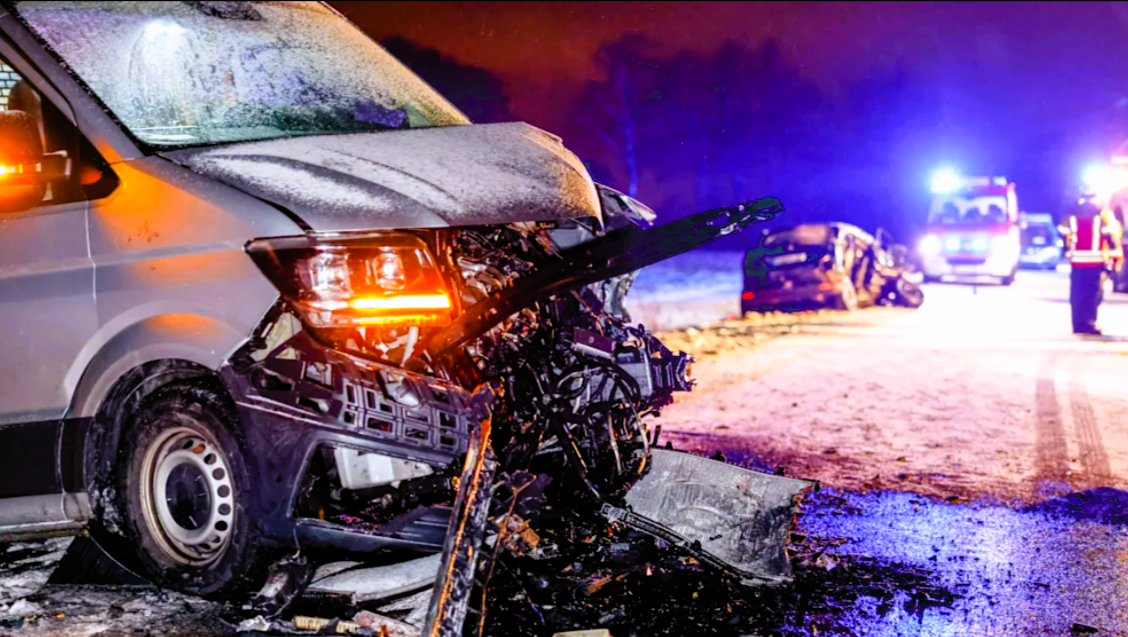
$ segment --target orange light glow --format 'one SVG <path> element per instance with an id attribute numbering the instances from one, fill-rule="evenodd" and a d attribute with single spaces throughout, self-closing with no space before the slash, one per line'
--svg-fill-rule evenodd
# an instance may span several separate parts
<path id="1" fill-rule="evenodd" d="M 381 298 L 359 298 L 351 301 L 352 309 L 366 311 L 395 310 L 442 310 L 451 308 L 450 298 L 445 294 L 426 294 L 422 295 L 404 295 Z"/>
<path id="2" fill-rule="evenodd" d="M 449 318 L 438 314 L 412 314 L 408 315 L 365 317 L 355 319 L 354 322 L 359 325 L 388 325 L 392 324 L 405 325 L 444 325 L 449 323 Z"/>
<path id="3" fill-rule="evenodd" d="M 829 291 L 834 288 L 834 284 L 831 282 L 823 282 L 819 284 L 819 290 L 825 291 Z"/>
<path id="4" fill-rule="evenodd" d="M 752 300 L 755 296 L 753 292 L 744 292 L 742 295 L 742 299 L 745 300 Z"/>
<path id="5" fill-rule="evenodd" d="M 89 166 L 85 166 L 80 169 L 80 184 L 86 186 L 96 184 L 102 179 L 103 175 L 101 171 Z"/>

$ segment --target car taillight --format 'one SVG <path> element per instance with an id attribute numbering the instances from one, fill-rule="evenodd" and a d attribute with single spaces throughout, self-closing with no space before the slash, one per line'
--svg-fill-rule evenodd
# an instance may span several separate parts
<path id="1" fill-rule="evenodd" d="M 273 282 L 287 302 L 312 326 L 318 328 L 360 327 L 369 325 L 392 326 L 443 326 L 450 323 L 453 306 L 450 295 L 432 256 L 424 242 L 417 237 L 402 233 L 387 232 L 347 238 L 321 238 L 302 236 L 255 240 L 248 244 L 247 251 L 267 277 Z"/>
<path id="2" fill-rule="evenodd" d="M 742 299 L 745 300 L 750 300 L 754 299 L 755 295 L 753 292 L 744 292 L 742 295 Z"/>

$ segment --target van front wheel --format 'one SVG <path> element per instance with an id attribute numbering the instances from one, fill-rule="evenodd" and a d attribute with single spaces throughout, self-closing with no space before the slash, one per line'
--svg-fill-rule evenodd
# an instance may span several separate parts
<path id="1" fill-rule="evenodd" d="M 214 598 L 229 598 L 257 586 L 265 556 L 245 500 L 252 491 L 252 483 L 243 454 L 232 432 L 238 417 L 220 393 L 204 385 L 173 384 L 162 388 L 146 400 L 135 415 L 126 436 L 124 462 L 118 475 L 126 532 L 148 577 L 156 584 L 186 593 Z"/>

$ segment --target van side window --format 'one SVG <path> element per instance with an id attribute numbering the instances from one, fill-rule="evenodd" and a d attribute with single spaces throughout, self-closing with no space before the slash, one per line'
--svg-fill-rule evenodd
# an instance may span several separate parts
<path id="1" fill-rule="evenodd" d="M 8 97 L 12 87 L 20 78 L 10 66 L 0 61 L 0 108 L 7 110 Z"/>
<path id="2" fill-rule="evenodd" d="M 32 197 L 32 208 L 97 199 L 108 195 L 117 186 L 117 179 L 108 165 L 70 120 L 49 99 L 44 99 L 34 87 L 4 60 L 0 58 L 0 113 L 11 114 L 30 124 L 25 129 L 32 140 L 36 135 L 42 150 L 44 167 L 50 165 L 52 177 L 45 185 L 30 186 L 0 184 L 0 188 L 21 191 L 18 197 Z M 21 112 L 27 116 L 17 116 Z"/>

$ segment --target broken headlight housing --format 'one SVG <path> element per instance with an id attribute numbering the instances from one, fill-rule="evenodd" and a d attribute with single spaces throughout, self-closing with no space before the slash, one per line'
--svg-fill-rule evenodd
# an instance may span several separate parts
<path id="1" fill-rule="evenodd" d="M 354 237 L 330 237 L 297 236 L 254 240 L 245 248 L 257 265 L 279 290 L 283 297 L 312 328 L 398 327 L 403 326 L 436 327 L 449 324 L 452 316 L 452 299 L 428 246 L 416 236 L 404 233 L 386 232 Z"/>

